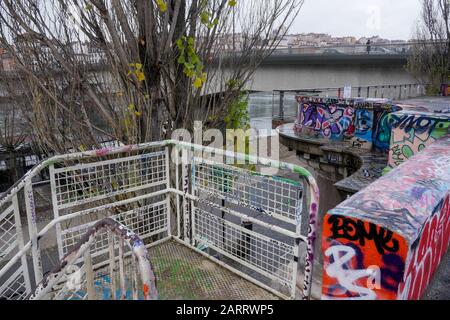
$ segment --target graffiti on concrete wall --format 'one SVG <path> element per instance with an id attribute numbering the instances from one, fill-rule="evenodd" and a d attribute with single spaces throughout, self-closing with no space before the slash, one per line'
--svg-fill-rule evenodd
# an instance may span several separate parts
<path id="1" fill-rule="evenodd" d="M 321 139 L 328 139 L 342 141 L 348 141 L 352 147 L 370 150 L 374 147 L 378 150 L 388 153 L 391 139 L 391 128 L 388 121 L 388 116 L 391 112 L 400 110 L 391 104 L 388 100 L 380 99 L 350 99 L 346 100 L 326 99 L 306 97 L 296 97 L 299 104 L 298 115 L 295 126 L 295 132 L 299 135 L 306 135 Z"/>
<path id="2" fill-rule="evenodd" d="M 352 106 L 335 102 L 331 103 L 307 101 L 301 101 L 299 109 L 299 116 L 295 128 L 297 134 L 303 134 L 325 139 L 340 140 L 347 136 L 354 136 L 354 124 L 353 126 L 354 109 Z"/>
<path id="3" fill-rule="evenodd" d="M 450 239 L 450 193 L 438 206 L 431 217 L 426 224 L 420 236 L 419 241 L 412 246 L 413 253 L 406 271 L 405 280 L 400 289 L 400 297 L 405 300 L 419 300 L 423 295 L 427 287 L 431 280 L 448 248 Z"/>
<path id="4" fill-rule="evenodd" d="M 334 215 L 327 215 L 325 219 L 323 248 L 324 254 L 323 299 L 369 300 L 384 299 L 395 299 L 404 272 L 407 247 L 402 237 L 384 228 L 371 223 L 352 218 Z"/>
<path id="5" fill-rule="evenodd" d="M 413 159 L 398 167 L 328 213 L 325 218 L 322 247 L 324 259 L 323 295 L 324 299 L 418 299 L 422 297 L 449 246 L 450 232 L 450 135 L 437 141 Z"/>
<path id="6" fill-rule="evenodd" d="M 352 146 L 370 150 L 373 145 L 373 137 L 374 115 L 374 111 L 367 109 L 357 109 L 355 113 L 355 134 L 352 140 Z"/>
<path id="7" fill-rule="evenodd" d="M 390 112 L 386 111 L 380 111 L 375 114 L 374 125 L 374 148 L 379 151 L 388 153 L 389 151 L 391 139 L 391 128 L 389 125 L 389 116 Z"/>
<path id="8" fill-rule="evenodd" d="M 450 117 L 446 118 L 439 117 L 431 114 L 418 114 L 416 113 L 410 114 L 406 112 L 394 113 L 389 116 L 389 125 L 392 129 L 392 133 L 389 160 L 389 165 L 394 168 L 400 165 L 439 139 L 450 133 Z"/>

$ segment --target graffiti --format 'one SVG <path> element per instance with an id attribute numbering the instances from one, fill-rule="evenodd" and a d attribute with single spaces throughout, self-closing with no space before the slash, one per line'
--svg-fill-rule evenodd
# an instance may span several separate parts
<path id="1" fill-rule="evenodd" d="M 406 208 L 394 209 L 389 209 L 382 205 L 383 204 L 379 201 L 364 198 L 364 194 L 358 194 L 353 197 L 355 207 L 359 208 L 363 212 L 360 216 L 361 219 L 370 218 L 373 220 L 375 216 L 378 224 L 383 225 L 390 225 L 393 230 L 404 230 L 413 229 L 420 221 Z"/>
<path id="2" fill-rule="evenodd" d="M 317 238 L 316 232 L 318 221 L 317 222 L 318 209 L 318 205 L 315 201 L 319 199 L 318 187 L 315 195 L 313 192 L 313 198 L 311 203 L 309 223 L 308 233 L 307 254 L 305 261 L 305 275 L 303 291 L 303 300 L 308 300 L 311 292 L 314 263 L 315 255 L 314 257 L 316 237 Z"/>
<path id="3" fill-rule="evenodd" d="M 359 109 L 356 111 L 355 128 L 355 137 L 353 141 L 353 147 L 356 147 L 370 149 L 372 148 L 373 132 L 374 119 L 374 115 L 373 111 L 368 110 L 364 109 Z"/>
<path id="4" fill-rule="evenodd" d="M 331 257 L 332 263 L 326 268 L 326 272 L 329 277 L 336 278 L 340 286 L 346 291 L 357 295 L 347 299 L 353 299 L 376 300 L 376 294 L 373 289 L 381 287 L 381 270 L 377 267 L 370 267 L 366 269 L 358 270 L 352 269 L 348 264 L 356 257 L 356 250 L 351 247 L 337 245 L 329 248 L 325 253 L 325 257 Z M 366 285 L 364 286 L 358 285 L 358 281 L 362 279 L 366 279 Z"/>
<path id="5" fill-rule="evenodd" d="M 31 188 L 27 193 L 27 197 L 29 206 L 29 210 L 31 214 L 31 220 L 33 224 L 36 224 L 37 222 L 36 212 L 34 196 L 33 191 Z"/>
<path id="6" fill-rule="evenodd" d="M 389 152 L 391 137 L 391 128 L 388 122 L 390 113 L 386 111 L 381 111 L 383 112 L 376 113 L 375 117 L 374 126 L 374 134 L 373 141 L 375 149 L 379 151 L 385 152 Z"/>
<path id="7" fill-rule="evenodd" d="M 395 299 L 399 286 L 402 282 L 405 266 L 404 262 L 407 254 L 407 245 L 402 237 L 370 222 L 328 214 L 325 219 L 323 249 L 324 254 L 323 299 Z"/>
<path id="8" fill-rule="evenodd" d="M 395 168 L 422 151 L 437 140 L 450 133 L 450 119 L 445 119 L 429 115 L 422 115 L 403 113 L 395 113 L 397 114 L 392 114 L 388 117 L 389 127 L 392 128 L 392 133 L 389 160 L 389 166 Z"/>
<path id="9" fill-rule="evenodd" d="M 421 299 L 449 245 L 450 234 L 450 136 L 437 141 L 416 156 L 369 186 L 328 213 L 325 218 L 322 249 L 324 255 L 323 294 L 324 298 L 341 299 L 353 299 L 360 296 L 358 292 L 348 290 L 348 279 L 353 280 L 352 284 L 370 289 L 364 278 L 355 279 L 345 274 L 327 273 L 330 266 L 336 266 L 336 259 L 342 256 L 327 255 L 327 251 L 334 246 L 345 246 L 354 249 L 353 259 L 341 265 L 345 272 L 354 270 L 362 272 L 372 266 L 378 266 L 381 271 L 381 289 L 371 289 L 376 295 L 376 299 Z M 362 297 L 369 299 L 373 297 L 368 291 L 364 291 Z"/>
<path id="10" fill-rule="evenodd" d="M 448 248 L 450 239 L 450 195 L 449 195 L 440 203 L 432 217 L 426 224 L 416 245 L 406 273 L 404 287 L 400 289 L 402 299 L 417 300 L 421 298 L 435 272 Z"/>
<path id="11" fill-rule="evenodd" d="M 330 216 L 328 222 L 331 226 L 331 230 L 332 234 L 330 238 L 335 240 L 344 239 L 354 242 L 358 242 L 360 246 L 365 246 L 367 241 L 373 241 L 379 254 L 383 255 L 386 251 L 394 253 L 399 250 L 399 244 L 397 240 L 393 239 L 393 233 L 372 223 L 368 223 L 368 229 L 366 229 L 365 222 L 358 220 L 359 221 L 339 216 Z"/>
<path id="12" fill-rule="evenodd" d="M 308 133 L 317 137 L 321 138 L 338 140 L 346 136 L 352 136 L 354 132 L 353 122 L 354 110 L 351 106 L 340 104 L 321 104 L 311 102 L 307 103 L 302 103 L 300 109 L 298 122 L 296 127 L 297 133 Z"/>

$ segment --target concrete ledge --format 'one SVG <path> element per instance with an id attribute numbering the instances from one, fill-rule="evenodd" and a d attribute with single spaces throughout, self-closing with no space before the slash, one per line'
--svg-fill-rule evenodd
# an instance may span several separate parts
<path id="1" fill-rule="evenodd" d="M 448 248 L 450 237 L 450 135 L 439 140 L 388 174 L 326 214 L 324 222 L 322 249 L 324 257 L 323 292 L 323 299 L 353 299 L 414 300 L 422 297 Z"/>
<path id="2" fill-rule="evenodd" d="M 386 154 L 381 153 L 354 147 L 348 143 L 337 141 L 333 141 L 304 136 L 299 136 L 294 133 L 294 123 L 279 126 L 277 130 L 280 136 L 280 142 L 289 148 L 304 153 L 311 154 L 318 157 L 322 163 L 328 164 L 331 166 L 345 168 L 354 173 L 348 177 L 336 183 L 337 189 L 351 194 L 359 192 L 382 176 L 383 169 L 387 166 L 388 158 Z"/>

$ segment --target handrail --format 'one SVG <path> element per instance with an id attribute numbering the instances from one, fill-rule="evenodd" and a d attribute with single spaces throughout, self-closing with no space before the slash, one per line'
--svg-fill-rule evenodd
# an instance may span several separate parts
<path id="1" fill-rule="evenodd" d="M 42 161 L 34 167 L 0 197 L 0 207 L 10 200 L 23 188 L 40 172 L 53 164 L 60 162 L 92 158 L 124 153 L 128 153 L 141 151 L 153 148 L 173 146 L 188 150 L 223 156 L 229 158 L 234 158 L 240 161 L 247 161 L 256 165 L 260 165 L 293 172 L 297 174 L 303 179 L 305 179 L 309 187 L 310 204 L 309 213 L 309 223 L 306 266 L 305 269 L 305 286 L 303 289 L 303 298 L 307 300 L 310 295 L 312 283 L 314 253 L 317 227 L 318 227 L 319 199 L 320 195 L 318 185 L 312 174 L 307 170 L 300 166 L 279 161 L 262 158 L 255 156 L 236 153 L 229 151 L 173 140 L 168 140 L 164 141 L 148 143 L 144 144 L 107 148 L 63 155 L 58 155 Z M 0 270 L 0 276 L 6 272 L 19 258 L 33 246 L 31 240 Z M 39 232 L 36 231 L 36 239 L 40 238 L 59 221 L 53 220 Z"/>
<path id="2" fill-rule="evenodd" d="M 97 223 L 81 238 L 77 244 L 63 259 L 59 267 L 45 277 L 43 281 L 38 286 L 30 300 L 39 300 L 43 298 L 47 295 L 63 276 L 68 266 L 75 264 L 77 260 L 89 250 L 96 236 L 105 229 L 113 233 L 122 240 L 126 242 L 133 252 L 133 256 L 138 260 L 142 283 L 142 291 L 145 300 L 158 300 L 158 294 L 156 284 L 156 278 L 152 269 L 146 246 L 140 238 L 131 230 L 111 218 L 107 218 Z M 110 259 L 116 259 L 113 255 Z M 94 285 L 88 283 L 87 286 Z M 91 270 L 85 272 L 93 272 Z"/>

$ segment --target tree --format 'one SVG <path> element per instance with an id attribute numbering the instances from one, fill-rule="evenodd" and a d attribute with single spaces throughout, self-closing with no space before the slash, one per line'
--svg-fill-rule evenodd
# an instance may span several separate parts
<path id="1" fill-rule="evenodd" d="M 241 93 L 261 62 L 272 53 L 288 30 L 303 4 L 303 0 L 258 0 L 256 5 L 253 1 L 218 0 L 88 0 L 0 0 L 0 43 L 14 56 L 23 94 L 27 99 L 27 113 L 36 139 L 44 149 L 65 153 L 70 148 L 80 149 L 98 147 L 103 140 L 112 140 L 127 144 L 134 144 L 168 138 L 175 129 L 182 128 L 191 129 L 195 120 L 203 121 L 206 127 L 218 127 L 229 114 L 230 107 L 241 99 Z"/>
<path id="2" fill-rule="evenodd" d="M 28 135 L 27 129 L 20 120 L 20 114 L 11 104 L 3 107 L 0 111 L 0 155 L 4 155 L 7 160 L 7 168 L 10 171 L 9 176 L 10 182 L 14 183 L 21 175 L 17 167 L 17 159 L 21 154 L 21 148 L 23 148 L 25 140 L 27 139 Z"/>
<path id="3" fill-rule="evenodd" d="M 413 48 L 413 51 L 408 63 L 408 68 L 426 84 L 429 93 L 435 93 L 439 90 L 440 84 L 450 81 L 450 23 L 449 19 L 450 15 L 450 0 L 422 0 L 422 12 L 421 19 L 417 28 L 417 41 Z"/>

